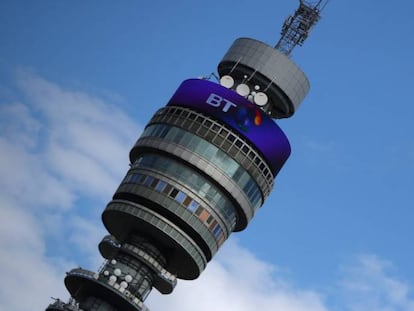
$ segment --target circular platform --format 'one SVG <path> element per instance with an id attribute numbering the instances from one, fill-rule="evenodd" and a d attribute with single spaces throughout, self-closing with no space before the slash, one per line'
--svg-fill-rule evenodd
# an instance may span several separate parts
<path id="1" fill-rule="evenodd" d="M 145 310 L 147 309 L 143 303 L 137 300 L 135 302 L 116 289 L 102 282 L 96 278 L 96 274 L 90 271 L 79 268 L 70 271 L 65 278 L 65 284 L 72 297 L 78 301 L 82 301 L 91 296 L 100 298 L 120 310 L 127 311 L 134 311 Z"/>
<path id="2" fill-rule="evenodd" d="M 233 78 L 235 87 L 242 83 L 248 85 L 252 88 L 258 86 L 269 98 L 268 104 L 262 108 L 274 118 L 286 118 L 292 116 L 309 91 L 310 87 L 308 79 L 299 67 L 288 57 L 276 49 L 264 43 L 254 39 L 246 38 L 239 38 L 234 42 L 221 61 L 218 66 L 218 70 L 220 77 L 227 75 Z"/>
<path id="3" fill-rule="evenodd" d="M 189 280 L 196 279 L 204 269 L 207 263 L 207 259 L 202 251 L 192 239 L 184 232 L 164 217 L 139 204 L 128 201 L 120 200 L 113 200 L 107 206 L 102 215 L 103 222 L 108 231 L 117 238 L 121 242 L 127 238 L 130 234 L 142 235 L 156 242 L 165 250 L 170 254 L 165 254 L 168 262 L 165 269 L 179 278 Z"/>

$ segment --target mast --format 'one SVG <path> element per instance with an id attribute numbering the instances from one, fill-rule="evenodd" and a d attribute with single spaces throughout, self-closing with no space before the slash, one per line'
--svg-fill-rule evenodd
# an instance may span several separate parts
<path id="1" fill-rule="evenodd" d="M 324 7 L 325 7 L 329 0 L 325 1 L 321 0 L 316 3 L 300 0 L 299 6 L 296 10 L 293 15 L 288 16 L 282 27 L 281 36 L 275 47 L 276 49 L 289 56 L 296 46 L 302 46 L 309 35 L 312 29 L 320 19 L 321 15 L 320 14 Z"/>

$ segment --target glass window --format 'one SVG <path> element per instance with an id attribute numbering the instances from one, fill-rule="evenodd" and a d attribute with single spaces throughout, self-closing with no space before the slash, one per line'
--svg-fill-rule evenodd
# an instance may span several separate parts
<path id="1" fill-rule="evenodd" d="M 138 183 L 139 180 L 141 176 L 141 174 L 133 174 L 131 177 L 130 181 L 132 182 L 130 183 Z"/>
<path id="2" fill-rule="evenodd" d="M 210 215 L 210 214 L 207 210 L 203 210 L 201 214 L 200 213 L 199 217 L 202 222 L 205 222 Z"/>
<path id="3" fill-rule="evenodd" d="M 183 133 L 185 134 L 181 135 L 181 138 L 179 142 L 181 144 L 184 146 L 188 146 L 190 143 L 191 139 L 191 135 L 188 135 L 188 133 Z"/>
<path id="4" fill-rule="evenodd" d="M 200 205 L 195 212 L 196 215 L 198 216 L 203 212 L 204 208 L 203 209 Z"/>
<path id="5" fill-rule="evenodd" d="M 146 177 L 145 175 L 141 174 L 136 174 L 139 175 L 137 182 L 138 183 L 143 183 Z"/>
<path id="6" fill-rule="evenodd" d="M 211 230 L 213 230 L 217 223 L 218 222 L 214 219 L 210 225 L 209 228 Z"/>
<path id="7" fill-rule="evenodd" d="M 204 122 L 205 126 L 210 127 L 211 127 L 212 123 L 211 121 L 206 119 Z"/>
<path id="8" fill-rule="evenodd" d="M 170 197 L 175 198 L 177 195 L 179 191 L 179 190 L 174 188 L 169 195 Z"/>
<path id="9" fill-rule="evenodd" d="M 227 136 L 225 135 L 229 132 L 224 128 L 221 128 L 219 132 L 220 135 L 223 136 Z"/>
<path id="10" fill-rule="evenodd" d="M 213 233 L 217 239 L 218 236 L 221 232 L 222 231 L 220 226 L 218 225 L 216 225 L 215 229 L 214 227 Z"/>
<path id="11" fill-rule="evenodd" d="M 220 128 L 221 127 L 217 124 L 213 124 L 212 129 L 214 132 L 219 132 Z"/>
<path id="12" fill-rule="evenodd" d="M 144 185 L 149 186 L 150 186 L 150 185 L 154 179 L 152 176 L 147 176 L 144 182 Z"/>
<path id="13" fill-rule="evenodd" d="M 255 183 L 253 179 L 251 179 L 250 175 L 246 174 L 248 173 L 242 172 L 244 173 L 240 176 L 239 181 L 239 185 L 244 189 L 246 184 L 252 183 L 256 184 Z"/>
<path id="14" fill-rule="evenodd" d="M 166 138 L 171 140 L 175 142 L 178 142 L 180 138 L 180 130 L 176 127 L 170 127 L 167 136 L 166 134 Z"/>
<path id="15" fill-rule="evenodd" d="M 190 204 L 192 200 L 191 198 L 187 196 L 184 200 L 183 203 L 184 206 L 188 207 Z"/>
<path id="16" fill-rule="evenodd" d="M 216 153 L 217 149 L 218 148 L 211 144 L 208 144 L 206 149 L 201 153 L 199 154 L 203 155 L 203 157 L 213 162 L 213 164 L 215 159 L 214 157 Z"/>
<path id="17" fill-rule="evenodd" d="M 166 126 L 165 125 L 162 129 L 161 134 L 160 132 L 160 137 L 162 137 L 162 138 L 166 136 L 168 133 L 168 127 Z"/>
<path id="18" fill-rule="evenodd" d="M 166 185 L 167 184 L 163 181 L 159 180 L 158 183 L 155 188 L 157 191 L 162 192 L 164 188 Z"/>
<path id="19" fill-rule="evenodd" d="M 191 202 L 188 207 L 189 210 L 193 212 L 198 208 L 199 204 L 195 201 L 191 201 Z"/>
<path id="20" fill-rule="evenodd" d="M 163 191 L 164 193 L 168 195 L 171 190 L 173 187 L 171 185 L 167 184 Z"/>
<path id="21" fill-rule="evenodd" d="M 236 171 L 234 173 L 232 177 L 234 181 L 235 180 L 241 187 L 240 183 L 240 179 L 245 171 L 244 170 L 242 167 L 238 167 Z"/>
<path id="22" fill-rule="evenodd" d="M 179 191 L 175 198 L 177 202 L 181 203 L 179 204 L 183 203 L 183 202 L 186 198 L 187 197 L 185 193 L 181 191 Z"/>
<path id="23" fill-rule="evenodd" d="M 158 181 L 157 177 L 156 179 L 155 177 L 154 179 L 150 185 L 151 188 L 155 188 L 156 184 L 157 186 Z"/>

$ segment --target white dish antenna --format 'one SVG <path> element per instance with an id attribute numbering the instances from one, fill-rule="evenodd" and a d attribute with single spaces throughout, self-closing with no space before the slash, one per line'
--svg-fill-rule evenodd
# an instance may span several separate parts
<path id="1" fill-rule="evenodd" d="M 257 92 L 254 96 L 254 103 L 258 105 L 259 106 L 265 106 L 268 102 L 268 97 L 265 93 L 261 92 Z"/>
<path id="2" fill-rule="evenodd" d="M 234 86 L 234 80 L 231 76 L 227 75 L 223 75 L 225 76 L 222 76 L 220 80 L 220 84 L 225 87 L 230 89 L 231 88 Z"/>
<path id="3" fill-rule="evenodd" d="M 250 89 L 248 85 L 243 83 L 239 84 L 236 88 L 236 92 L 240 95 L 244 97 L 250 94 Z"/>

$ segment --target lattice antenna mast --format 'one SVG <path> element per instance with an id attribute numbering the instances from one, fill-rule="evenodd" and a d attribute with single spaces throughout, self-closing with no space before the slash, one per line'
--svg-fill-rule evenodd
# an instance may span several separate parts
<path id="1" fill-rule="evenodd" d="M 275 47 L 277 49 L 281 52 L 289 56 L 293 50 L 297 45 L 302 46 L 309 34 L 314 25 L 319 21 L 320 17 L 320 13 L 324 7 L 325 7 L 329 0 L 325 1 L 321 0 L 316 3 L 311 3 L 307 1 L 300 0 L 300 4 L 298 9 L 295 12 L 293 16 L 289 16 L 285 21 L 283 25 L 281 33 L 281 37 Z"/>

